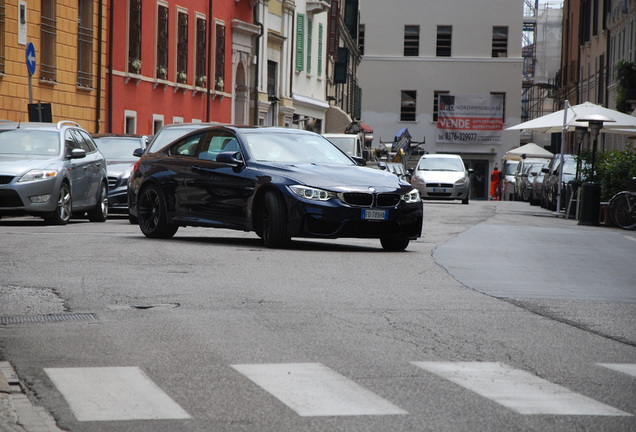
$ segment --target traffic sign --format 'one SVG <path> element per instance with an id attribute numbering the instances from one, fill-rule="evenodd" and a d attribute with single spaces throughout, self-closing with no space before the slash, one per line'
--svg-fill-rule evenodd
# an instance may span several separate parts
<path id="1" fill-rule="evenodd" d="M 35 49 L 33 43 L 29 42 L 27 45 L 26 50 L 26 62 L 29 74 L 31 76 L 35 73 L 36 67 L 36 56 Z"/>

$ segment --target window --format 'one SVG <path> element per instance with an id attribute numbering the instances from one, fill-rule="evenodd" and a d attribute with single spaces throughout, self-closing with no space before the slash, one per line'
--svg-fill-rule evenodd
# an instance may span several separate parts
<path id="1" fill-rule="evenodd" d="M 141 59 L 141 34 L 142 12 L 141 0 L 130 0 L 129 7 L 129 23 L 128 46 L 128 68 L 129 72 L 137 74 L 141 73 L 141 68 L 142 64 Z"/>
<path id="2" fill-rule="evenodd" d="M 206 18 L 198 17 L 196 21 L 196 51 L 195 55 L 196 61 L 196 85 L 200 87 L 205 87 L 207 83 L 207 73 L 206 69 L 207 59 L 207 54 L 206 50 L 207 46 L 206 40 L 207 26 Z"/>
<path id="3" fill-rule="evenodd" d="M 323 62 L 323 42 L 324 28 L 322 23 L 320 23 L 318 29 L 318 49 L 317 72 L 317 76 L 320 77 L 322 76 Z"/>
<path id="4" fill-rule="evenodd" d="M 5 43 L 6 45 L 5 26 L 6 19 L 5 12 L 5 4 L 4 0 L 0 0 L 0 74 L 5 74 L 6 70 Z"/>
<path id="5" fill-rule="evenodd" d="M 156 71 L 156 77 L 164 80 L 168 78 L 168 51 L 169 41 L 168 36 L 169 26 L 168 28 L 169 11 L 168 7 L 163 5 L 158 5 L 157 24 L 157 37 L 156 56 L 157 60 Z"/>
<path id="6" fill-rule="evenodd" d="M 297 17 L 296 40 L 296 63 L 295 70 L 301 72 L 304 68 L 304 34 L 305 18 L 304 14 L 298 14 Z"/>
<path id="7" fill-rule="evenodd" d="M 414 90 L 402 90 L 401 93 L 400 121 L 407 122 L 407 121 L 412 122 L 416 120 L 416 102 L 417 92 Z"/>
<path id="8" fill-rule="evenodd" d="M 93 0 L 78 0 L 78 39 L 77 44 L 78 48 L 77 63 L 77 85 L 84 87 L 92 87 L 92 65 L 93 43 Z"/>
<path id="9" fill-rule="evenodd" d="M 56 37 L 57 33 L 56 22 L 56 0 L 41 1 L 41 24 L 40 28 L 41 44 L 40 78 L 44 80 L 56 81 L 56 75 L 57 71 L 56 62 Z"/>
<path id="10" fill-rule="evenodd" d="M 494 26 L 493 28 L 492 41 L 492 57 L 507 57 L 508 39 L 508 27 L 502 27 Z"/>
<path id="11" fill-rule="evenodd" d="M 269 98 L 277 98 L 277 63 L 272 61 L 268 61 L 267 70 L 267 93 Z"/>
<path id="12" fill-rule="evenodd" d="M 177 82 L 186 84 L 188 75 L 188 17 L 187 12 L 179 11 L 177 18 L 178 23 L 177 28 Z"/>
<path id="13" fill-rule="evenodd" d="M 306 56 L 306 70 L 307 74 L 311 74 L 312 65 L 311 61 L 312 55 L 313 21 L 311 18 L 308 18 L 307 23 L 307 33 Z"/>
<path id="14" fill-rule="evenodd" d="M 441 26 L 437 26 L 437 37 L 436 56 L 441 57 L 451 57 L 452 37 L 452 26 L 439 25 Z"/>
<path id="15" fill-rule="evenodd" d="M 365 24 L 360 24 L 359 29 L 358 47 L 359 49 L 360 55 L 364 55 L 365 35 Z"/>
<path id="16" fill-rule="evenodd" d="M 153 134 L 156 134 L 155 135 L 163 128 L 164 124 L 164 117 L 163 115 L 153 114 Z"/>
<path id="17" fill-rule="evenodd" d="M 419 56 L 419 45 L 420 25 L 404 25 L 404 47 L 403 56 Z"/>
<path id="18" fill-rule="evenodd" d="M 439 95 L 442 94 L 447 94 L 450 92 L 448 91 L 434 91 L 433 112 L 433 122 L 437 122 L 438 118 L 439 106 Z"/>
<path id="19" fill-rule="evenodd" d="M 505 122 L 505 118 L 506 98 L 506 93 L 504 92 L 492 92 L 489 94 L 496 96 L 501 96 L 502 98 L 502 121 Z"/>
<path id="20" fill-rule="evenodd" d="M 215 88 L 220 91 L 224 91 L 225 67 L 225 25 L 217 23 L 216 26 L 216 42 L 215 65 Z"/>
<path id="21" fill-rule="evenodd" d="M 124 113 L 125 120 L 124 129 L 124 133 L 131 134 L 136 134 L 137 113 L 134 111 L 125 110 Z"/>

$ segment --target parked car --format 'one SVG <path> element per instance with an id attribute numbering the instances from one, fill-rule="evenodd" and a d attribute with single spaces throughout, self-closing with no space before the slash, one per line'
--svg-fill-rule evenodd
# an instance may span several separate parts
<path id="1" fill-rule="evenodd" d="M 239 126 L 216 126 L 193 131 L 158 151 L 144 154 L 136 164 L 129 186 L 130 215 L 137 218 L 142 233 L 149 238 L 172 238 L 180 226 L 218 227 L 256 232 L 267 247 L 284 247 L 292 237 L 337 238 L 379 238 L 384 250 L 404 250 L 410 242 L 421 235 L 423 214 L 421 200 L 417 190 L 391 173 L 361 166 L 323 137 L 315 133 L 294 129 Z"/>
<path id="2" fill-rule="evenodd" d="M 545 173 L 543 187 L 543 195 L 542 206 L 551 210 L 557 210 L 557 200 L 559 184 L 559 180 L 561 177 L 561 172 L 563 172 L 561 184 L 561 207 L 566 205 L 565 200 L 567 183 L 575 178 L 576 172 L 576 156 L 568 154 L 563 156 L 563 167 L 561 164 L 561 154 L 556 154 L 548 167 L 543 169 Z"/>
<path id="3" fill-rule="evenodd" d="M 199 129 L 217 125 L 221 123 L 211 122 L 209 123 L 177 123 L 164 126 L 155 134 L 149 142 L 144 152 L 147 153 L 155 152 L 179 138 L 190 132 Z"/>
<path id="4" fill-rule="evenodd" d="M 48 223 L 62 225 L 68 223 L 72 215 L 78 216 L 87 213 L 90 221 L 103 222 L 108 218 L 108 186 L 105 160 L 89 134 L 76 123 L 69 121 L 61 121 L 56 124 L 50 123 L 22 123 L 4 122 L 0 123 L 0 217 L 10 215 L 29 215 L 42 217 Z"/>
<path id="5" fill-rule="evenodd" d="M 531 164 L 526 164 L 524 171 L 521 175 L 516 181 L 518 185 L 519 193 L 519 199 L 526 202 L 530 202 L 532 191 L 532 184 L 534 180 L 540 171 L 543 164 L 539 163 L 535 163 Z"/>
<path id="6" fill-rule="evenodd" d="M 115 134 L 106 133 L 102 134 L 93 134 L 92 136 L 98 148 L 105 158 L 107 163 L 108 185 L 109 189 L 108 194 L 108 199 L 109 213 L 114 214 L 128 214 L 128 197 L 127 193 L 128 183 L 132 170 L 134 164 L 138 161 L 138 157 L 134 156 L 134 152 L 138 149 L 142 151 L 146 148 L 148 141 L 148 137 L 144 135 L 128 134 Z"/>
<path id="7" fill-rule="evenodd" d="M 504 159 L 502 166 L 502 171 L 501 200 L 514 200 L 515 180 L 515 173 L 520 160 L 516 159 Z"/>
<path id="8" fill-rule="evenodd" d="M 365 160 L 363 137 L 363 134 L 346 134 L 326 133 L 322 135 L 351 157 L 360 158 L 360 160 Z"/>
<path id="9" fill-rule="evenodd" d="M 519 162 L 516 166 L 514 177 L 514 200 L 518 201 L 522 200 L 526 201 L 523 196 L 523 189 L 527 185 L 523 180 L 523 175 L 527 173 L 527 169 L 528 165 L 549 163 L 551 159 L 549 158 L 528 158 L 522 157 Z"/>
<path id="10" fill-rule="evenodd" d="M 545 163 L 538 167 L 537 168 L 536 175 L 532 178 L 531 185 L 531 190 L 530 197 L 529 201 L 531 205 L 538 205 L 541 201 L 543 193 L 543 182 L 545 174 L 543 169 L 548 167 L 549 164 Z"/>
<path id="11" fill-rule="evenodd" d="M 411 179 L 411 183 L 420 193 L 422 199 L 461 200 L 463 204 L 469 204 L 470 188 L 469 175 L 473 169 L 467 171 L 460 155 L 445 154 L 427 154 L 421 157 L 413 174 Z"/>

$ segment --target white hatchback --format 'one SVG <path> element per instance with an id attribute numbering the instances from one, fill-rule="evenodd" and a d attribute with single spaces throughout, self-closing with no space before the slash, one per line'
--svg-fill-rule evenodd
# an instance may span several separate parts
<path id="1" fill-rule="evenodd" d="M 419 161 L 410 183 L 420 192 L 421 198 L 426 199 L 455 200 L 461 200 L 463 204 L 469 204 L 470 188 L 469 174 L 473 170 L 466 170 L 462 159 L 459 155 L 447 154 L 425 154 Z"/>

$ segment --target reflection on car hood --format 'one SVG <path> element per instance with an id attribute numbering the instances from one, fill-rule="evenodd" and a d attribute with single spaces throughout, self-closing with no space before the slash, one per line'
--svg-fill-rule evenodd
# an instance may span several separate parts
<path id="1" fill-rule="evenodd" d="M 263 171 L 271 171 L 273 175 L 283 176 L 301 184 L 336 191 L 358 189 L 367 191 L 369 187 L 376 187 L 379 192 L 386 191 L 392 191 L 409 186 L 393 174 L 382 170 L 358 166 L 336 166 L 309 164 L 296 165 L 264 164 L 258 163 Z"/>
<path id="2" fill-rule="evenodd" d="M 453 171 L 430 171 L 418 170 L 416 174 L 419 177 L 423 178 L 426 183 L 453 183 L 461 178 L 465 177 L 465 173 L 461 172 Z"/>
<path id="3" fill-rule="evenodd" d="M 55 165 L 59 161 L 55 158 L 51 158 L 50 156 L 46 156 L 0 155 L 0 175 L 14 175 L 12 176 L 20 175 L 31 169 L 38 169 L 49 168 Z"/>
<path id="4" fill-rule="evenodd" d="M 108 176 L 116 177 L 122 174 L 131 172 L 134 165 L 137 161 L 128 161 L 112 160 L 107 162 L 107 168 Z"/>

